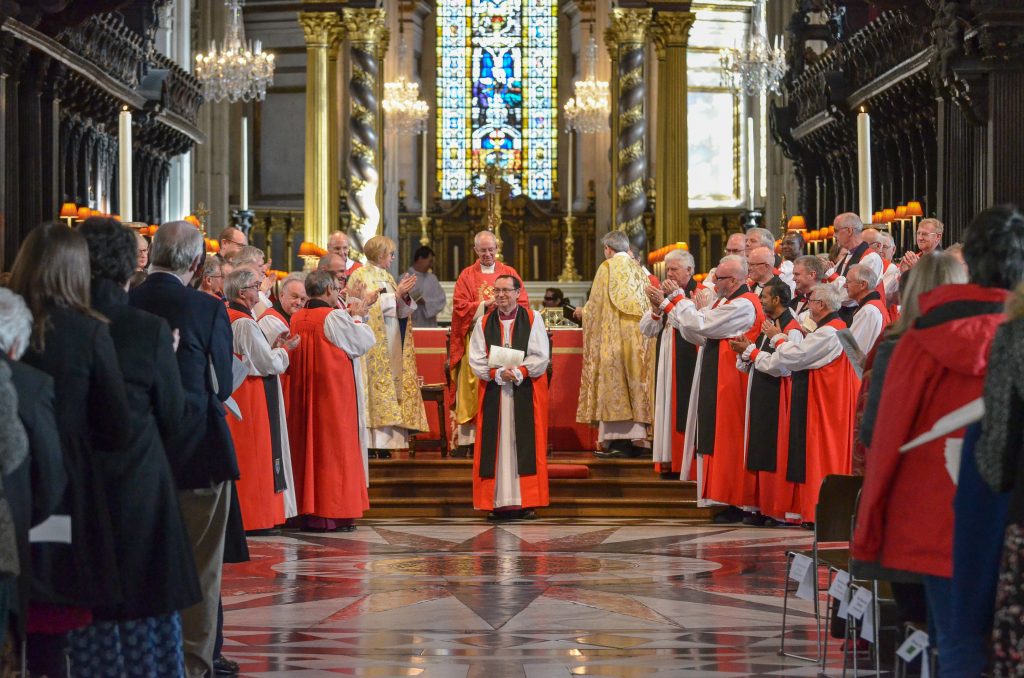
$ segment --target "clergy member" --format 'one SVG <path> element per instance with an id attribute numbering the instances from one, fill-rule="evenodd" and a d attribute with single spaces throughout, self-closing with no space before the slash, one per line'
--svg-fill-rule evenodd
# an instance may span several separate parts
<path id="1" fill-rule="evenodd" d="M 493 282 L 494 307 L 475 324 L 469 347 L 469 365 L 482 384 L 477 424 L 473 470 L 473 500 L 475 509 L 491 511 L 487 519 L 534 518 L 534 507 L 548 505 L 548 481 L 546 461 L 548 396 L 546 371 L 550 357 L 549 343 L 541 315 L 517 304 L 522 284 L 514 275 L 502 275 Z M 502 349 L 509 349 L 520 354 L 500 358 Z"/>
<path id="2" fill-rule="evenodd" d="M 893 238 L 889 233 L 878 231 L 874 229 L 864 229 L 865 240 L 869 242 L 870 247 L 883 259 L 883 271 L 880 281 L 881 292 L 886 305 L 890 310 L 890 316 L 898 302 L 898 294 L 901 271 L 898 265 L 892 261 L 895 251 L 895 244 Z"/>
<path id="3" fill-rule="evenodd" d="M 640 330 L 646 337 L 657 337 L 656 349 L 655 402 L 653 425 L 652 457 L 663 478 L 679 478 L 681 474 L 683 442 L 686 414 L 698 350 L 696 343 L 687 340 L 665 312 L 665 308 L 682 295 L 692 300 L 697 283 L 693 280 L 694 259 L 688 251 L 676 249 L 667 253 L 664 258 L 666 279 L 659 287 L 648 286 L 645 291 L 651 306 L 640 319 Z"/>
<path id="4" fill-rule="evenodd" d="M 329 236 L 327 249 L 331 253 L 339 255 L 344 263 L 343 271 L 346 277 L 350 277 L 357 270 L 362 267 L 361 262 L 349 258 L 350 250 L 350 243 L 348 235 L 341 231 L 335 231 Z"/>
<path id="5" fill-rule="evenodd" d="M 417 305 L 412 317 L 412 326 L 418 328 L 437 328 L 437 315 L 445 308 L 447 300 L 446 295 L 432 269 L 435 257 L 434 251 L 429 246 L 422 246 L 415 251 L 412 264 L 407 272 L 416 278 L 416 282 L 410 294 Z"/>
<path id="6" fill-rule="evenodd" d="M 825 476 L 832 474 L 850 474 L 852 461 L 853 427 L 859 380 L 839 341 L 838 332 L 847 328 L 838 314 L 842 297 L 834 285 L 820 284 L 812 289 L 810 315 L 818 327 L 800 342 L 788 341 L 778 346 L 774 353 L 763 351 L 746 341 L 737 342 L 736 348 L 742 348 L 744 357 L 752 361 L 756 370 L 770 374 L 786 369 L 792 372 L 790 426 L 787 450 L 786 479 L 798 485 L 799 520 L 813 523 L 820 485 Z"/>
<path id="7" fill-rule="evenodd" d="M 753 294 L 760 297 L 761 292 L 770 282 L 779 279 L 779 270 L 775 268 L 775 255 L 772 249 L 765 246 L 757 246 L 748 251 L 748 286 Z"/>
<path id="8" fill-rule="evenodd" d="M 924 218 L 919 223 L 915 235 L 918 251 L 907 251 L 901 259 L 899 266 L 901 270 L 905 272 L 914 266 L 922 256 L 942 250 L 941 243 L 944 230 L 944 224 L 936 218 Z"/>
<path id="9" fill-rule="evenodd" d="M 586 306 L 576 309 L 576 317 L 583 322 L 583 361 L 577 417 L 577 422 L 598 425 L 598 437 L 604 449 L 597 454 L 603 457 L 639 457 L 649 451 L 649 426 L 652 422 L 651 397 L 655 363 L 654 342 L 640 332 L 639 321 L 650 305 L 643 292 L 650 281 L 631 255 L 628 237 L 621 231 L 612 231 L 602 238 L 605 260 L 599 267 Z"/>
<path id="10" fill-rule="evenodd" d="M 449 366 L 455 387 L 455 414 L 457 429 L 457 449 L 452 452 L 452 457 L 467 457 L 472 454 L 479 403 L 478 381 L 469 365 L 466 347 L 475 324 L 495 303 L 492 290 L 496 278 L 501 275 L 510 275 L 522 280 L 514 268 L 496 260 L 497 254 L 497 242 L 492 232 L 484 230 L 474 236 L 474 250 L 479 260 L 460 272 L 454 289 L 449 354 Z M 523 288 L 519 294 L 518 303 L 525 308 L 529 307 L 527 291 Z"/>
<path id="11" fill-rule="evenodd" d="M 227 417 L 238 459 L 240 478 L 236 483 L 246 532 L 269 530 L 285 522 L 286 518 L 296 515 L 294 492 L 285 492 L 295 484 L 290 475 L 290 464 L 285 464 L 284 455 L 289 453 L 287 431 L 281 429 L 284 409 L 277 377 L 289 367 L 289 353 L 298 343 L 298 338 L 294 338 L 286 331 L 268 341 L 252 314 L 252 310 L 259 300 L 259 288 L 262 275 L 257 269 L 242 265 L 233 271 L 224 281 L 233 338 L 233 352 L 246 366 L 248 375 L 232 395 L 241 417 L 230 412 Z"/>
<path id="12" fill-rule="evenodd" d="M 790 371 L 783 368 L 769 372 L 751 371 L 751 363 L 742 358 L 747 339 L 730 341 L 730 347 L 738 353 L 737 368 L 748 373 L 747 410 L 745 425 L 745 450 L 746 468 L 758 476 L 758 503 L 759 513 L 744 519 L 746 524 L 770 526 L 799 517 L 796 485 L 786 479 L 786 451 L 788 442 L 790 411 Z M 762 308 L 767 318 L 761 328 L 761 332 L 753 344 L 759 351 L 772 353 L 778 345 L 788 340 L 798 343 L 803 336 L 799 322 L 788 307 L 790 299 L 790 287 L 780 279 L 775 279 L 765 286 L 760 295 Z"/>
<path id="13" fill-rule="evenodd" d="M 866 266 L 858 264 L 851 267 L 847 273 L 845 285 L 848 297 L 854 300 L 858 305 L 850 325 L 850 329 L 862 353 L 867 356 L 884 330 L 890 323 L 889 313 L 876 287 L 878 282 L 873 270 Z"/>
<path id="14" fill-rule="evenodd" d="M 711 307 L 699 311 L 690 300 L 682 299 L 678 302 L 680 328 L 706 340 L 699 352 L 698 365 L 691 390 L 686 426 L 683 471 L 685 478 L 695 452 L 699 455 L 697 473 L 698 495 L 702 505 L 724 505 L 730 507 L 714 519 L 720 523 L 737 522 L 744 517 L 744 511 L 757 507 L 756 476 L 746 469 L 743 457 L 743 436 L 746 405 L 747 375 L 736 368 L 736 354 L 729 346 L 727 339 L 742 335 L 753 341 L 759 333 L 765 318 L 758 298 L 749 291 L 746 282 L 748 272 L 746 258 L 728 254 L 719 262 L 716 289 L 718 298 Z"/>
<path id="15" fill-rule="evenodd" d="M 795 287 L 794 294 L 789 306 L 795 316 L 800 320 L 809 310 L 809 295 L 814 286 L 823 281 L 827 268 L 826 263 L 814 255 L 804 255 L 795 259 L 793 267 L 793 276 Z"/>
<path id="16" fill-rule="evenodd" d="M 355 520 L 369 507 L 366 466 L 360 443 L 360 402 L 353 362 L 372 348 L 377 339 L 365 320 L 366 306 L 362 299 L 352 297 L 348 310 L 338 308 L 337 282 L 329 272 L 315 271 L 307 276 L 305 283 L 309 303 L 291 317 L 292 332 L 302 340 L 291 356 L 288 421 L 299 513 L 306 516 L 306 528 L 318 531 L 353 530 Z"/>

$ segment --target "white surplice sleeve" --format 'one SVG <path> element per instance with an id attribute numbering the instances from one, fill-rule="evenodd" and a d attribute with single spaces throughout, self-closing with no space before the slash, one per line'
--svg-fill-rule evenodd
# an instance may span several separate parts
<path id="1" fill-rule="evenodd" d="M 754 359 L 754 366 L 760 371 L 778 376 L 781 369 L 796 371 L 824 367 L 832 362 L 844 352 L 833 327 L 823 327 L 805 336 L 800 343 L 787 341 L 781 344 L 774 353 L 758 352 Z"/>
<path id="2" fill-rule="evenodd" d="M 336 309 L 325 317 L 325 337 L 334 345 L 344 351 L 352 359 L 362 356 L 370 350 L 376 343 L 376 337 L 371 329 L 364 321 L 353 318 L 346 309 Z"/>
<path id="3" fill-rule="evenodd" d="M 684 298 L 677 303 L 673 311 L 678 311 L 678 326 L 684 337 L 689 333 L 709 339 L 725 339 L 737 336 L 749 330 L 756 317 L 755 309 L 748 299 L 738 298 L 729 303 L 722 303 L 716 307 L 697 310 L 693 302 Z"/>
<path id="4" fill-rule="evenodd" d="M 258 301 L 252 310 L 255 317 L 261 316 L 272 305 L 268 296 L 260 289 L 258 292 Z"/>
<path id="5" fill-rule="evenodd" d="M 491 381 L 490 370 L 488 366 L 488 357 L 486 341 L 483 330 L 482 323 L 478 320 L 474 320 L 474 328 L 470 340 L 468 353 L 469 359 L 469 366 L 478 379 L 485 381 Z"/>
<path id="6" fill-rule="evenodd" d="M 259 319 L 258 324 L 268 342 L 273 342 L 284 332 L 290 332 L 290 327 L 283 322 L 276 315 L 268 314 Z"/>
<path id="7" fill-rule="evenodd" d="M 645 312 L 641 318 L 639 326 L 642 334 L 648 337 L 656 337 L 662 331 L 665 317 L 659 313 L 656 319 L 653 313 L 650 309 Z"/>
<path id="8" fill-rule="evenodd" d="M 286 371 L 289 365 L 289 356 L 287 350 L 283 348 L 273 349 L 255 320 L 250 318 L 241 318 L 233 322 L 231 326 L 233 335 L 233 352 L 242 356 L 242 360 L 248 369 L 249 376 L 266 376 L 280 374 Z"/>
<path id="9" fill-rule="evenodd" d="M 437 278 L 434 274 L 426 273 L 420 280 L 420 301 L 424 309 L 424 315 L 428 318 L 436 317 L 445 308 L 447 301 L 446 295 Z"/>
<path id="10" fill-rule="evenodd" d="M 399 319 L 410 317 L 418 307 L 416 302 L 411 297 L 399 297 L 395 294 L 396 306 L 396 314 Z"/>
<path id="11" fill-rule="evenodd" d="M 867 355 L 883 328 L 883 319 L 879 310 L 872 304 L 859 309 L 854 316 L 851 324 L 850 330 L 862 352 Z"/>
<path id="12" fill-rule="evenodd" d="M 542 317 L 539 313 L 535 313 L 528 344 L 527 352 L 523 364 L 530 378 L 536 378 L 544 374 L 550 361 L 550 348 L 546 329 Z"/>

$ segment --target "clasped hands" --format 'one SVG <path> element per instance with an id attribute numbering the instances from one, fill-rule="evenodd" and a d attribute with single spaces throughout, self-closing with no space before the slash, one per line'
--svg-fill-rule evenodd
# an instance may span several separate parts
<path id="1" fill-rule="evenodd" d="M 288 351 L 294 350 L 300 343 L 300 335 L 291 335 L 287 330 L 280 333 L 273 343 L 272 347 L 275 349 L 278 348 L 284 348 Z"/>
<path id="2" fill-rule="evenodd" d="M 649 300 L 653 308 L 658 308 L 667 296 L 670 296 L 681 287 L 674 281 L 668 278 L 662 282 L 660 287 L 652 285 L 645 285 L 645 294 Z"/>

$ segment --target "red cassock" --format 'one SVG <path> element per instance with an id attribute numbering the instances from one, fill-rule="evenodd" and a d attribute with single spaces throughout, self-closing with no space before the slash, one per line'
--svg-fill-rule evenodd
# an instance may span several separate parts
<path id="1" fill-rule="evenodd" d="M 743 457 L 747 387 L 748 375 L 736 368 L 737 354 L 730 348 L 727 339 L 708 339 L 703 350 L 699 390 L 697 452 L 702 455 L 704 498 L 736 507 L 757 507 L 757 475 L 747 471 Z M 757 337 L 765 318 L 759 298 L 750 292 L 745 292 L 724 302 L 729 303 L 741 298 L 750 302 L 755 310 L 754 323 L 742 334 L 752 341 Z M 710 428 L 715 431 L 712 439 L 700 432 Z M 714 379 L 708 379 L 707 367 L 714 368 Z"/>
<path id="2" fill-rule="evenodd" d="M 235 485 L 241 508 L 244 529 L 248 531 L 272 528 L 285 522 L 283 496 L 275 493 L 273 451 L 270 422 L 263 377 L 248 375 L 232 395 L 242 416 L 242 421 L 229 412 L 226 418 L 234 442 L 240 475 Z M 227 311 L 231 323 L 244 318 L 252 320 L 251 316 L 229 307 Z"/>
<path id="3" fill-rule="evenodd" d="M 857 395 L 860 382 L 848 357 L 843 353 L 822 368 L 793 372 L 787 478 L 798 483 L 798 503 L 803 521 L 813 521 L 821 483 L 825 476 L 832 474 L 850 474 L 852 465 L 853 433 Z M 837 317 L 824 324 L 839 331 L 846 328 L 846 323 Z"/>
<path id="4" fill-rule="evenodd" d="M 301 338 L 298 347 L 292 352 L 289 370 L 288 422 L 293 470 L 299 514 L 334 519 L 359 518 L 369 507 L 367 489 L 359 438 L 358 399 L 352 358 L 327 339 L 324 328 L 325 319 L 335 309 L 320 307 L 301 309 L 291 317 L 291 332 Z"/>
<path id="5" fill-rule="evenodd" d="M 532 453 L 533 473 L 525 473 L 523 461 L 526 450 L 516 452 L 519 460 L 519 484 L 522 508 L 547 506 L 549 502 L 549 490 L 547 466 L 548 394 L 548 378 L 546 374 L 530 380 L 525 367 L 520 367 L 526 380 L 531 381 L 534 443 Z M 494 427 L 495 439 L 501 423 L 499 416 L 485 417 L 485 399 L 490 388 L 498 396 L 502 388 L 493 382 L 495 369 L 491 369 L 491 382 L 481 382 L 478 413 L 476 421 L 477 431 L 475 442 L 473 464 L 473 492 L 474 508 L 481 510 L 494 510 L 495 480 L 493 471 L 498 462 L 495 454 L 489 456 L 482 454 L 482 446 L 488 437 L 484 433 L 484 427 Z M 528 322 L 531 329 L 537 316 L 534 311 L 519 307 L 511 332 L 511 347 L 526 352 L 530 331 L 521 332 L 517 335 L 525 340 L 517 341 L 516 325 L 522 322 Z M 491 477 L 483 478 L 481 472 L 481 465 L 485 458 L 489 459 Z M 487 321 L 493 317 L 496 322 L 498 317 L 492 311 L 479 320 L 481 328 L 486 328 Z M 519 433 L 516 440 L 522 440 L 523 436 Z"/>

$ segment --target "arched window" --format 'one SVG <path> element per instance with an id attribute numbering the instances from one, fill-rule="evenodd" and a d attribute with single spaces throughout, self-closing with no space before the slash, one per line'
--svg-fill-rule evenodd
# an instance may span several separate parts
<path id="1" fill-rule="evenodd" d="M 536 200 L 551 200 L 555 179 L 557 109 L 556 92 L 557 50 L 557 0 L 437 0 L 437 43 L 439 71 L 437 75 L 438 124 L 437 142 L 439 182 L 442 200 L 455 200 L 483 188 L 483 169 L 487 163 L 505 167 L 505 179 L 512 187 L 513 195 L 524 193 Z"/>

